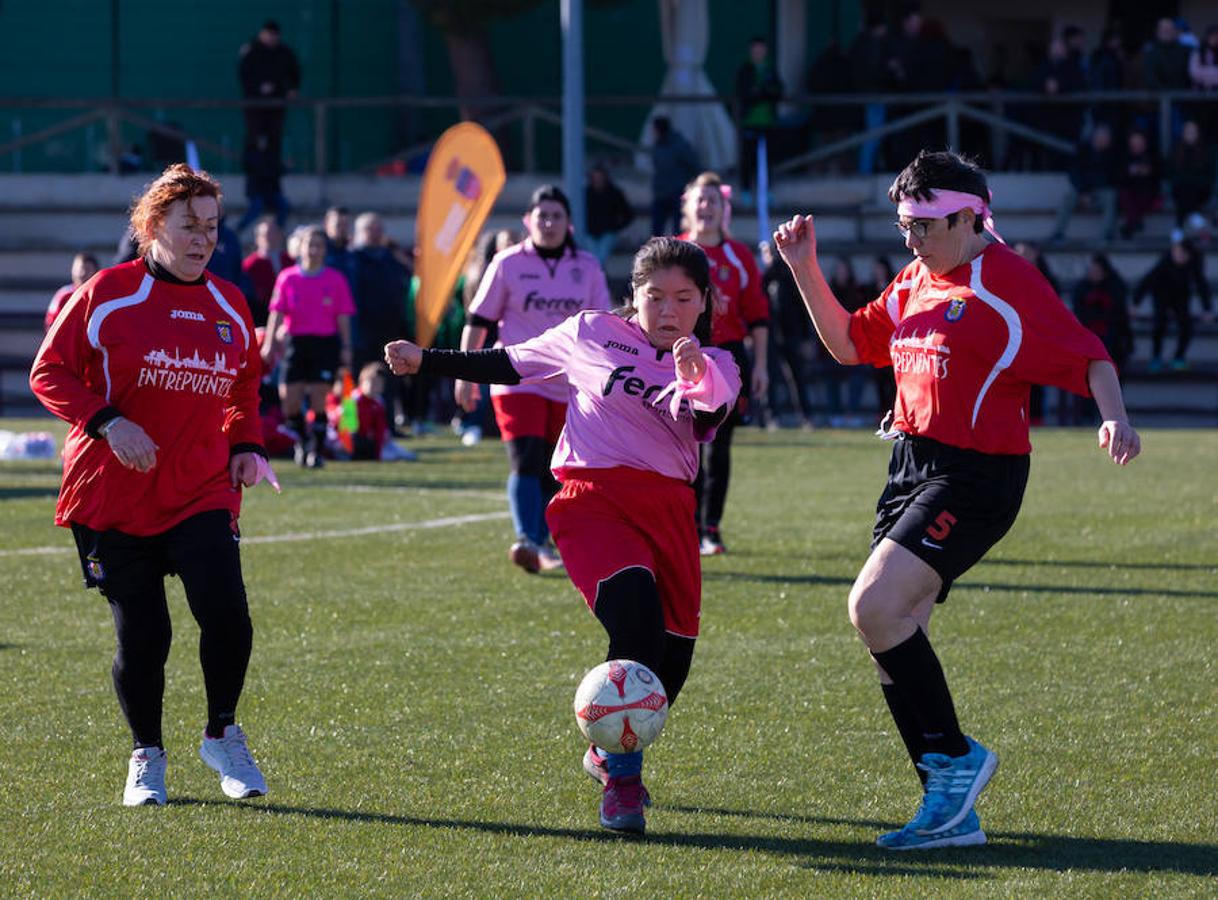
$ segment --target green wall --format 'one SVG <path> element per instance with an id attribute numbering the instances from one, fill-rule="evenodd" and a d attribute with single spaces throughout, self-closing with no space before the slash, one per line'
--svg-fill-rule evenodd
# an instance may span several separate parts
<path id="1" fill-rule="evenodd" d="M 413 28 L 416 59 L 399 60 L 400 0 L 81 0 L 0 0 L 0 144 L 13 135 L 14 120 L 25 135 L 76 114 L 79 110 L 19 110 L 3 98 L 105 98 L 114 90 L 121 98 L 240 98 L 236 72 L 238 49 L 266 18 L 275 18 L 302 63 L 302 96 L 368 97 L 402 93 L 402 72 L 417 70 L 419 87 L 429 96 L 451 96 L 453 80 L 443 36 L 407 6 L 406 24 Z M 585 3 L 586 88 L 589 95 L 649 95 L 659 90 L 664 71 L 656 0 Z M 526 14 L 487 22 L 493 56 L 504 94 L 558 97 L 561 93 L 561 50 L 558 0 L 548 0 Z M 407 117 L 382 108 L 336 111 L 329 122 L 327 151 L 332 169 L 349 170 L 377 162 L 408 142 L 427 139 L 457 120 L 455 109 L 426 110 Z M 729 95 L 750 34 L 772 34 L 771 3 L 710 0 L 711 25 L 707 72 L 719 93 Z M 100 170 L 106 131 L 99 123 L 21 151 L 21 170 Z M 193 110 L 166 106 L 146 110 L 156 120 L 178 123 L 236 152 L 240 150 L 243 128 L 239 110 Z M 284 151 L 297 170 L 313 170 L 314 125 L 308 109 L 293 109 L 288 116 Z M 637 136 L 648 107 L 592 105 L 587 110 L 587 123 L 633 140 Z M 812 2 L 808 9 L 809 54 L 825 46 L 833 19 L 832 4 Z M 541 124 L 536 131 L 540 167 L 558 168 L 560 137 L 558 126 Z M 839 0 L 838 21 L 846 39 L 858 28 L 855 5 Z M 519 128 L 504 132 L 508 162 L 521 160 Z M 239 166 L 203 151 L 204 164 L 221 172 Z M 147 145 L 143 128 L 124 127 L 123 142 Z M 594 158 L 617 153 L 592 140 L 588 154 Z M 117 67 L 112 54 L 112 13 L 117 15 Z M 13 171 L 16 159 L 0 155 L 0 171 Z"/>

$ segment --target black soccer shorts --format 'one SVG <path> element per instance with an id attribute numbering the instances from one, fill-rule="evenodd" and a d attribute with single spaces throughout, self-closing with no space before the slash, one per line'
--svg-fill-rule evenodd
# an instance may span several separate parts
<path id="1" fill-rule="evenodd" d="M 895 440 L 889 466 L 887 486 L 879 499 L 871 549 L 886 537 L 903 546 L 933 568 L 944 582 L 936 602 L 943 603 L 954 580 L 978 562 L 1008 531 L 1016 519 L 1025 492 L 1030 466 L 1029 455 L 989 454 L 953 447 L 928 438 L 904 435 Z"/>
<path id="2" fill-rule="evenodd" d="M 282 380 L 284 384 L 305 383 L 318 383 L 333 384 L 338 371 L 340 359 L 340 338 L 336 335 L 329 336 L 301 335 L 290 337 L 283 363 L 283 373 Z"/>

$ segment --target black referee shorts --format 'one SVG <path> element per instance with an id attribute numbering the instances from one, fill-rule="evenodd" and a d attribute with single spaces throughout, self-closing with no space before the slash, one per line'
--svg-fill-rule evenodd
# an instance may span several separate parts
<path id="1" fill-rule="evenodd" d="M 901 545 L 932 567 L 944 580 L 937 602 L 943 603 L 954 580 L 974 565 L 1004 536 L 1016 519 L 1026 488 L 1030 464 L 1029 456 L 990 454 L 953 447 L 928 438 L 905 435 L 894 441 L 886 487 L 878 502 L 872 549 L 885 537 Z"/>
<path id="2" fill-rule="evenodd" d="M 318 383 L 333 384 L 338 370 L 340 359 L 340 340 L 338 335 L 324 336 L 308 335 L 290 336 L 284 360 L 282 380 L 284 384 L 305 383 Z"/>

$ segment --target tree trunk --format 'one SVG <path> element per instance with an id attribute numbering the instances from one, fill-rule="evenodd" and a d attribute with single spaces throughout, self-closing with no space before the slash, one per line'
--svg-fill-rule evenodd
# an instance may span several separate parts
<path id="1" fill-rule="evenodd" d="M 495 105 L 476 102 L 499 94 L 499 84 L 486 33 L 481 27 L 475 27 L 459 29 L 445 29 L 444 34 L 454 80 L 455 94 L 461 99 L 460 112 L 462 118 L 475 120 L 482 119 L 497 110 Z"/>

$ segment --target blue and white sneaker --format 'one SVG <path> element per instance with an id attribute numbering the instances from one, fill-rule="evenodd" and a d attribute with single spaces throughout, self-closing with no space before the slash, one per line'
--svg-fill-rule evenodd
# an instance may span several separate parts
<path id="1" fill-rule="evenodd" d="M 954 827 L 932 835 L 922 835 L 908 825 L 897 831 L 886 833 L 879 836 L 876 841 L 877 846 L 886 849 L 899 851 L 985 845 L 987 841 L 986 835 L 981 828 L 979 818 L 974 810 L 970 810 L 963 820 Z"/>
<path id="2" fill-rule="evenodd" d="M 997 755 L 968 736 L 964 736 L 970 751 L 959 758 L 936 753 L 925 753 L 917 766 L 929 775 L 921 805 L 913 819 L 905 828 L 914 830 L 921 835 L 936 835 L 950 830 L 961 824 L 972 808 L 978 796 L 988 783 L 998 764 Z"/>
<path id="3" fill-rule="evenodd" d="M 610 777 L 606 757 L 594 744 L 590 744 L 582 760 L 584 770 L 589 776 L 603 786 L 607 786 Z M 643 803 L 644 807 L 650 807 L 652 803 L 648 790 L 644 785 L 643 790 Z"/>

